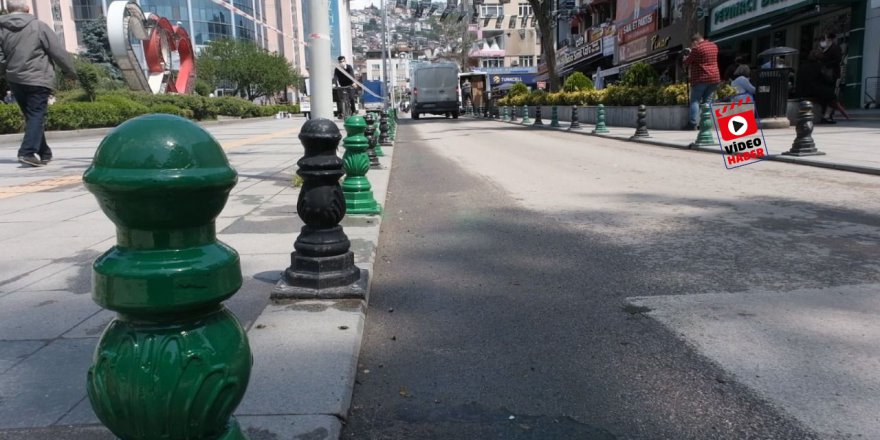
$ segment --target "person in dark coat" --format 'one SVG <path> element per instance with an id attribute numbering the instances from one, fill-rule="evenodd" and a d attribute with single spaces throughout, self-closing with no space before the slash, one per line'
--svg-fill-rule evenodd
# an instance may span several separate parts
<path id="1" fill-rule="evenodd" d="M 848 116 L 838 101 L 835 93 L 834 86 L 835 80 L 829 75 L 823 72 L 823 66 L 820 61 L 821 53 L 819 50 L 813 50 L 809 55 L 807 59 L 799 68 L 796 81 L 797 85 L 797 93 L 800 98 L 811 100 L 820 106 L 822 111 L 823 116 L 820 123 L 825 123 L 832 124 L 837 123 L 830 117 L 835 108 L 848 118 Z"/>

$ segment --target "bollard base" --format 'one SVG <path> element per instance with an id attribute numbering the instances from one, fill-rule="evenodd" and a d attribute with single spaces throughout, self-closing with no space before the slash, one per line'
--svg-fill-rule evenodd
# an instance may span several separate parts
<path id="1" fill-rule="evenodd" d="M 606 134 L 610 133 L 610 130 L 606 128 L 598 128 L 591 131 L 592 134 Z"/>
<path id="2" fill-rule="evenodd" d="M 229 425 L 227 429 L 217 440 L 248 440 L 241 430 L 241 429 L 238 423 L 234 418 L 235 417 L 230 417 Z"/>
<path id="3" fill-rule="evenodd" d="M 716 147 L 720 145 L 716 142 L 706 142 L 696 141 L 689 144 L 688 148 L 691 149 L 702 147 Z"/>
<path id="4" fill-rule="evenodd" d="M 356 267 L 353 262 L 353 254 L 350 250 L 347 254 L 341 256 L 312 258 L 304 257 L 300 260 L 308 260 L 305 265 L 295 263 L 298 269 L 288 268 L 274 288 L 270 296 L 271 300 L 298 299 L 340 299 L 351 298 L 364 299 L 366 296 L 370 271 Z M 296 262 L 298 258 L 294 252 L 292 257 Z M 307 265 L 312 267 L 301 267 Z"/>
<path id="5" fill-rule="evenodd" d="M 783 155 L 800 157 L 809 156 L 814 156 L 823 155 L 827 154 L 825 152 L 817 151 L 799 151 L 797 152 L 788 151 L 781 153 Z"/>

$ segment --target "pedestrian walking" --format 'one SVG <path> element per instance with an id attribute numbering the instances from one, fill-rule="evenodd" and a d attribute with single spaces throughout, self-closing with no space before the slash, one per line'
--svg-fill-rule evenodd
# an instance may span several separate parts
<path id="1" fill-rule="evenodd" d="M 697 126 L 697 120 L 699 112 L 699 105 L 704 102 L 711 103 L 711 99 L 721 80 L 717 61 L 718 53 L 718 46 L 705 39 L 702 34 L 696 33 L 692 36 L 690 48 L 686 49 L 683 62 L 688 69 L 690 85 L 689 108 L 689 121 L 684 130 L 695 130 Z"/>
<path id="2" fill-rule="evenodd" d="M 831 77 L 835 98 L 839 95 L 841 72 L 842 50 L 837 41 L 836 34 L 832 32 L 828 32 L 823 35 L 823 39 L 819 43 L 820 52 L 818 54 L 818 61 L 821 62 L 823 75 Z M 832 108 L 826 118 L 834 124 L 834 109 Z M 840 112 L 843 114 L 849 119 L 845 112 Z"/>
<path id="3" fill-rule="evenodd" d="M 46 165 L 54 156 L 46 141 L 44 127 L 49 98 L 55 86 L 54 64 L 59 66 L 67 79 L 76 79 L 76 72 L 72 60 L 54 31 L 30 13 L 30 6 L 28 0 L 8 0 L 6 3 L 9 14 L 0 16 L 0 71 L 5 77 L 11 91 L 25 118 L 25 132 L 18 154 L 18 161 L 25 165 L 35 167 Z"/>
<path id="4" fill-rule="evenodd" d="M 812 50 L 806 61 L 799 68 L 796 81 L 797 85 L 797 93 L 800 98 L 811 100 L 820 106 L 823 117 L 821 118 L 820 123 L 827 124 L 836 124 L 831 115 L 834 109 L 840 110 L 848 119 L 848 115 L 838 101 L 834 89 L 834 78 L 827 73 L 823 71 L 823 67 L 820 61 L 821 55 L 821 50 Z"/>

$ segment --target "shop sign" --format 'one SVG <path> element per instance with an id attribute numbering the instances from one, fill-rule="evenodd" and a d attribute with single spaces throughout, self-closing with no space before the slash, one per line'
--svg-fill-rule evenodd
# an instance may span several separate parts
<path id="1" fill-rule="evenodd" d="M 537 72 L 537 67 L 497 67 L 495 68 L 487 68 L 483 69 L 485 73 L 492 74 L 527 74 L 531 75 Z"/>
<path id="2" fill-rule="evenodd" d="M 622 43 L 627 43 L 641 37 L 649 34 L 657 29 L 657 11 L 652 12 L 652 13 L 634 20 L 621 26 L 618 31 L 618 41 Z"/>
<path id="3" fill-rule="evenodd" d="M 618 45 L 619 50 L 618 57 L 621 62 L 624 62 L 643 57 L 648 54 L 648 37 L 642 37 L 625 44 Z"/>
<path id="4" fill-rule="evenodd" d="M 517 83 L 521 82 L 527 84 L 535 84 L 535 75 L 532 74 L 522 75 L 496 74 L 496 75 L 491 76 L 491 84 L 495 86 L 508 83 Z"/>
<path id="5" fill-rule="evenodd" d="M 575 48 L 562 55 L 561 57 L 557 57 L 557 67 L 563 67 L 573 63 L 600 55 L 603 53 L 602 48 L 602 40 L 600 39 Z"/>
<path id="6" fill-rule="evenodd" d="M 603 34 L 604 37 L 613 36 L 616 34 L 616 26 L 612 24 L 601 29 L 604 29 Z"/>
<path id="7" fill-rule="evenodd" d="M 656 34 L 650 37 L 650 51 L 653 52 L 661 50 L 667 49 L 671 40 L 671 36 L 663 36 Z"/>
<path id="8" fill-rule="evenodd" d="M 615 38 L 613 34 L 609 36 L 605 36 L 602 38 L 603 52 L 603 56 L 613 56 L 615 48 Z"/>
<path id="9" fill-rule="evenodd" d="M 599 40 L 603 35 L 604 32 L 602 28 L 596 27 L 592 27 L 594 28 L 590 28 L 588 32 L 589 36 L 589 41 L 591 42 Z"/>
<path id="10" fill-rule="evenodd" d="M 722 30 L 733 27 L 756 17 L 762 17 L 768 14 L 793 6 L 810 2 L 812 0 L 729 0 L 712 9 L 710 16 L 710 33 L 716 33 Z"/>

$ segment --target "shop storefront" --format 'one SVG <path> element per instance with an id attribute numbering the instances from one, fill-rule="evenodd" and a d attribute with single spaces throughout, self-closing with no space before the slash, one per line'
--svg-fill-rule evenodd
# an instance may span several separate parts
<path id="1" fill-rule="evenodd" d="M 651 64 L 666 82 L 685 81 L 679 62 L 681 49 L 690 42 L 686 26 L 682 25 L 683 18 L 660 8 L 658 4 L 649 2 L 638 15 L 624 15 L 618 23 L 617 48 L 614 67 L 602 72 L 604 77 L 613 81 L 633 65 L 640 62 Z"/>
<path id="2" fill-rule="evenodd" d="M 604 26 L 589 29 L 581 35 L 574 38 L 573 45 L 559 49 L 556 54 L 556 66 L 559 76 L 563 78 L 577 71 L 587 74 L 588 76 L 599 67 L 603 68 L 611 66 L 615 48 L 615 36 L 616 28 L 612 26 Z"/>
<path id="3" fill-rule="evenodd" d="M 790 47 L 798 51 L 784 58 L 785 65 L 795 69 L 811 50 L 817 48 L 825 32 L 834 32 L 846 59 L 842 68 L 841 99 L 846 106 L 857 106 L 861 103 L 862 55 L 865 19 L 865 1 L 829 0 L 729 0 L 713 8 L 708 15 L 707 36 L 719 46 L 719 66 L 722 72 L 740 55 L 755 70 L 770 59 L 760 59 L 757 54 L 774 47 Z"/>

